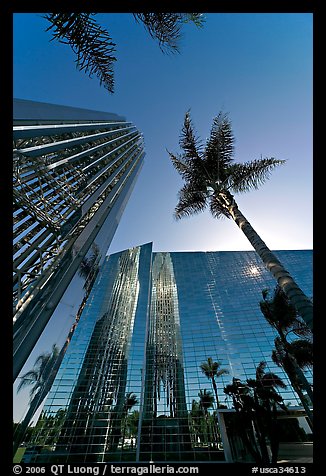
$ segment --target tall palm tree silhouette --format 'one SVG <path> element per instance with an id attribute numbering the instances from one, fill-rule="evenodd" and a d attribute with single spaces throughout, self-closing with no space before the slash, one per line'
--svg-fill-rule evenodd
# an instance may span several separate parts
<path id="1" fill-rule="evenodd" d="M 286 161 L 273 158 L 263 158 L 244 163 L 235 163 L 233 158 L 234 144 L 234 138 L 230 121 L 227 115 L 221 112 L 214 119 L 209 137 L 204 148 L 195 134 L 189 111 L 185 115 L 179 143 L 183 153 L 176 155 L 168 152 L 173 165 L 185 182 L 179 193 L 179 200 L 175 210 L 175 217 L 178 219 L 198 213 L 208 207 L 215 218 L 227 217 L 233 220 L 243 232 L 267 268 L 272 274 L 291 301 L 308 326 L 312 329 L 313 306 L 311 300 L 306 296 L 280 262 L 263 241 L 245 217 L 240 211 L 232 193 L 241 193 L 256 189 L 265 182 L 274 168 Z"/>

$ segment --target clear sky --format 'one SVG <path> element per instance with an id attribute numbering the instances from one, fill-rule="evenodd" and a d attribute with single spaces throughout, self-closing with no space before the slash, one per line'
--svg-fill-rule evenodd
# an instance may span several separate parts
<path id="1" fill-rule="evenodd" d="M 15 13 L 14 18 L 14 97 L 117 113 L 133 123 L 144 134 L 146 156 L 144 165 L 110 248 L 111 253 L 152 241 L 154 251 L 223 250 L 248 250 L 253 249 L 244 235 L 231 220 L 214 220 L 208 212 L 178 221 L 172 218 L 182 180 L 171 164 L 167 151 L 179 152 L 179 137 L 185 112 L 189 109 L 198 135 L 204 140 L 208 137 L 213 119 L 222 110 L 228 113 L 232 123 L 235 137 L 235 161 L 242 162 L 265 157 L 273 157 L 286 160 L 286 164 L 274 170 L 269 180 L 259 190 L 236 196 L 239 208 L 271 249 L 313 249 L 312 220 L 312 27 L 313 17 L 311 13 L 205 13 L 206 21 L 200 30 L 192 24 L 184 25 L 179 54 L 162 54 L 158 45 L 130 13 L 104 13 L 96 15 L 97 21 L 108 30 L 117 46 L 117 61 L 115 65 L 115 93 L 111 94 L 100 85 L 97 79 L 77 70 L 70 47 L 51 40 L 50 33 L 44 31 L 50 24 L 38 13 Z"/>

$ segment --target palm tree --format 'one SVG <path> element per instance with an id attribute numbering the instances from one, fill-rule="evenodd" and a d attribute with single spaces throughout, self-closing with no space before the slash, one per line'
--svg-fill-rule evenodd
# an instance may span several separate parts
<path id="1" fill-rule="evenodd" d="M 313 365 L 313 355 L 312 334 L 310 330 L 298 314 L 295 308 L 280 287 L 276 286 L 272 298 L 268 299 L 268 289 L 262 291 L 263 300 L 260 303 L 260 308 L 267 322 L 278 332 L 279 336 L 275 340 L 275 348 L 272 354 L 272 358 L 274 362 L 285 370 L 289 378 L 294 389 L 298 395 L 306 411 L 311 428 L 313 424 L 313 416 L 302 390 L 305 389 L 312 403 L 313 400 L 313 393 L 311 387 L 302 370 Z M 303 338 L 288 342 L 288 336 L 292 333 Z"/>
<path id="2" fill-rule="evenodd" d="M 214 362 L 212 358 L 208 356 L 207 362 L 203 362 L 199 365 L 202 371 L 209 380 L 211 380 L 213 388 L 215 394 L 217 411 L 216 413 L 217 415 L 218 429 L 220 433 L 222 426 L 221 416 L 218 410 L 220 406 L 215 378 L 217 378 L 221 376 L 229 373 L 227 369 L 220 369 L 221 363 L 219 362 Z M 221 439 L 221 434 L 220 437 Z"/>
<path id="3" fill-rule="evenodd" d="M 91 255 L 83 258 L 79 267 L 78 272 L 79 276 L 85 280 L 84 288 L 86 292 L 86 296 L 88 297 L 91 287 L 93 284 L 97 275 L 99 268 L 100 250 L 98 246 L 94 242 L 92 246 L 92 251 Z"/>
<path id="4" fill-rule="evenodd" d="M 213 408 L 214 398 L 213 393 L 210 391 L 205 389 L 199 391 L 198 395 L 200 399 L 199 404 L 200 408 L 201 408 L 204 415 L 207 416 L 209 408 Z"/>
<path id="5" fill-rule="evenodd" d="M 193 442 L 196 446 L 201 440 L 202 432 L 201 426 L 202 416 L 202 410 L 200 406 L 199 402 L 194 399 L 193 398 L 190 413 L 192 425 L 191 427 L 192 429 Z"/>
<path id="6" fill-rule="evenodd" d="M 277 424 L 277 406 L 281 407 L 285 412 L 287 409 L 283 402 L 283 400 L 276 390 L 276 388 L 286 389 L 286 385 L 280 377 L 271 372 L 265 373 L 266 361 L 261 361 L 256 369 L 256 379 L 247 379 L 248 386 L 253 389 L 253 394 L 256 413 L 258 417 L 257 420 L 258 437 L 261 444 L 262 454 L 263 458 L 269 460 L 265 443 L 266 441 L 266 436 L 269 436 L 271 446 L 272 458 L 271 462 L 276 464 L 279 444 Z"/>
<path id="7" fill-rule="evenodd" d="M 199 401 L 199 407 L 201 410 L 203 415 L 203 419 L 205 427 L 204 434 L 204 439 L 206 440 L 206 444 L 207 444 L 212 441 L 211 435 L 211 431 L 209 423 L 209 414 L 208 410 L 213 407 L 214 401 L 214 397 L 212 392 L 205 389 L 204 390 L 200 390 L 198 394 L 200 400 Z"/>
<path id="8" fill-rule="evenodd" d="M 52 39 L 57 39 L 60 43 L 69 44 L 76 56 L 76 65 L 79 70 L 84 70 L 91 77 L 94 73 L 103 85 L 109 92 L 113 93 L 114 89 L 114 74 L 113 69 L 116 59 L 115 55 L 116 45 L 112 40 L 108 32 L 102 28 L 96 22 L 93 17 L 96 13 L 49 13 L 43 16 L 51 24 L 46 31 L 52 30 Z M 136 21 L 142 23 L 152 38 L 158 40 L 160 48 L 162 52 L 178 52 L 178 42 L 180 38 L 180 31 L 183 23 L 193 22 L 198 27 L 202 26 L 204 20 L 201 13 L 132 13 Z"/>
<path id="9" fill-rule="evenodd" d="M 139 403 L 137 396 L 132 392 L 127 392 L 125 396 L 121 417 L 121 430 L 122 428 L 121 434 L 122 432 L 124 436 L 131 436 L 130 434 L 126 435 L 127 431 L 131 429 L 130 425 L 128 428 L 128 423 L 131 424 L 132 420 L 128 421 L 128 414 L 131 409 L 136 405 Z M 139 413 L 138 416 L 139 418 Z"/>
<path id="10" fill-rule="evenodd" d="M 232 383 L 227 385 L 224 389 L 224 393 L 232 397 L 234 409 L 238 418 L 235 421 L 235 434 L 240 436 L 245 448 L 248 450 L 256 463 L 262 463 L 263 461 L 253 433 L 254 405 L 253 398 L 251 394 L 251 390 L 247 384 L 240 381 L 240 379 L 233 377 Z"/>
<path id="11" fill-rule="evenodd" d="M 52 352 L 43 353 L 38 356 L 33 367 L 33 369 L 25 373 L 21 378 L 21 380 L 17 388 L 17 392 L 19 392 L 24 388 L 31 386 L 30 395 L 30 401 L 29 408 L 20 426 L 20 434 L 14 439 L 13 452 L 15 454 L 21 440 L 23 438 L 31 419 L 48 393 L 50 389 L 57 371 L 57 362 L 59 354 L 59 350 L 55 343 L 52 347 Z"/>
<path id="12" fill-rule="evenodd" d="M 217 408 L 221 407 L 220 406 L 217 390 L 217 387 L 215 379 L 230 372 L 226 369 L 220 369 L 221 363 L 219 362 L 214 362 L 212 358 L 208 356 L 207 362 L 203 362 L 200 366 L 201 369 L 207 378 L 211 380 L 216 400 Z"/>
<path id="13" fill-rule="evenodd" d="M 132 392 L 127 392 L 125 396 L 125 399 L 123 407 L 123 415 L 126 416 L 131 408 L 139 403 L 138 400 L 137 395 Z"/>
<path id="14" fill-rule="evenodd" d="M 263 158 L 244 163 L 235 163 L 233 158 L 234 140 L 230 121 L 227 115 L 221 112 L 214 119 L 209 137 L 204 148 L 195 134 L 189 111 L 185 115 L 183 128 L 180 137 L 180 147 L 184 150 L 182 154 L 175 155 L 169 152 L 172 164 L 186 182 L 179 192 L 179 200 L 175 210 L 175 218 L 180 219 L 201 212 L 208 206 L 212 214 L 216 218 L 226 217 L 234 220 L 245 235 L 266 266 L 295 307 L 308 326 L 312 329 L 312 302 L 303 292 L 273 253 L 269 249 L 244 216 L 240 211 L 232 193 L 241 193 L 256 189 L 265 182 L 274 168 L 286 161 L 273 158 Z"/>
<path id="15" fill-rule="evenodd" d="M 266 444 L 266 436 L 270 439 L 272 455 L 272 462 L 276 462 L 278 449 L 277 414 L 277 406 L 281 407 L 284 411 L 287 411 L 282 398 L 275 389 L 278 388 L 286 388 L 286 384 L 276 374 L 269 372 L 265 374 L 266 362 L 261 362 L 256 369 L 256 379 L 247 379 L 247 383 L 243 383 L 238 379 L 233 378 L 233 382 L 224 388 L 224 392 L 228 395 L 232 396 L 234 407 L 239 417 L 239 433 L 245 445 L 257 463 L 269 463 L 270 461 Z M 259 451 L 253 438 L 252 429 L 250 423 L 251 421 L 254 426 L 259 444 Z"/>
<path id="16" fill-rule="evenodd" d="M 297 340 L 289 343 L 285 346 L 281 339 L 278 336 L 275 340 L 275 348 L 272 352 L 272 359 L 278 366 L 282 367 L 287 374 L 293 388 L 297 394 L 306 412 L 309 425 L 313 430 L 313 415 L 306 397 L 302 391 L 303 387 L 307 392 L 312 404 L 312 400 L 309 395 L 312 395 L 312 389 L 301 370 L 312 365 L 312 343 L 302 339 Z M 303 376 L 297 374 L 299 369 Z"/>

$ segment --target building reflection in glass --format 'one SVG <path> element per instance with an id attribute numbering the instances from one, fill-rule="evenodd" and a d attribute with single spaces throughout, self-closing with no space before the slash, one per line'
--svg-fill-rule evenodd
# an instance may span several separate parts
<path id="1" fill-rule="evenodd" d="M 267 362 L 266 370 L 276 373 L 288 384 L 282 395 L 286 404 L 297 408 L 300 403 L 285 373 L 271 359 L 275 333 L 262 316 L 259 306 L 262 289 L 275 287 L 275 281 L 261 263 L 255 252 L 152 252 L 152 243 L 108 256 L 99 272 L 46 402 L 40 419 L 36 424 L 31 445 L 38 449 L 34 462 L 137 461 L 224 461 L 224 456 L 217 424 L 217 410 L 211 381 L 202 373 L 199 365 L 210 357 L 231 373 L 220 377 L 216 381 L 218 397 L 225 410 L 232 409 L 232 403 L 222 390 L 234 377 L 243 380 L 255 377 L 256 367 L 262 359 Z M 312 252 L 308 250 L 275 252 L 308 296 L 312 290 Z M 307 379 L 312 380 L 312 371 L 306 371 Z"/>
<path id="2" fill-rule="evenodd" d="M 72 341 L 67 357 L 63 362 L 53 389 L 49 396 L 39 424 L 45 423 L 40 430 L 36 443 L 49 444 L 43 439 L 47 430 L 49 416 L 53 416 L 54 405 L 59 403 L 58 392 L 67 398 L 65 409 L 65 417 L 60 429 L 59 436 L 53 447 L 54 452 L 40 455 L 39 460 L 78 461 L 105 461 L 108 454 L 114 454 L 124 446 L 124 439 L 129 441 L 128 447 L 134 447 L 138 424 L 137 411 L 131 412 L 139 403 L 140 391 L 130 391 L 131 369 L 128 369 L 128 358 L 131 346 L 139 294 L 139 269 L 140 247 L 126 251 L 106 260 L 105 268 L 108 272 L 100 276 L 98 284 L 90 298 L 90 303 L 81 319 L 85 334 L 81 330 Z M 71 386 L 71 395 L 65 387 L 65 382 L 71 371 L 76 374 L 76 370 L 69 370 L 69 366 L 78 366 L 78 351 L 90 331 L 92 320 L 94 324 L 78 376 L 75 380 L 75 385 Z M 141 366 L 138 367 L 138 378 L 139 380 Z M 63 408 L 59 409 L 62 414 Z"/>
<path id="3" fill-rule="evenodd" d="M 177 288 L 170 253 L 156 253 L 152 264 L 152 287 L 148 339 L 146 353 L 146 364 L 144 402 L 141 433 L 141 459 L 148 460 L 181 459 L 186 460 L 191 458 L 191 449 L 185 390 L 182 347 L 181 338 Z"/>

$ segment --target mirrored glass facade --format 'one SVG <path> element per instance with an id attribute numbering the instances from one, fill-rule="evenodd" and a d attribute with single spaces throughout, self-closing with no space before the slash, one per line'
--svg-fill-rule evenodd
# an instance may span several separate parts
<path id="1" fill-rule="evenodd" d="M 219 430 L 216 395 L 224 409 L 232 409 L 232 402 L 222 390 L 234 377 L 244 380 L 255 377 L 256 368 L 262 360 L 267 361 L 266 371 L 275 372 L 288 385 L 281 393 L 288 407 L 300 407 L 300 402 L 285 373 L 272 362 L 271 355 L 275 333 L 265 320 L 259 308 L 263 288 L 275 289 L 275 282 L 254 251 L 231 252 L 153 252 L 151 243 L 106 257 L 81 315 L 80 320 L 34 429 L 31 445 L 37 449 L 34 462 L 56 462 L 199 461 L 224 461 L 223 434 Z M 291 251 L 275 251 L 276 255 L 308 296 L 312 296 L 312 250 Z M 229 372 L 216 379 L 216 390 L 199 366 L 210 357 Z M 310 382 L 313 375 L 307 370 L 306 375 Z"/>
<path id="2" fill-rule="evenodd" d="M 77 307 L 82 303 L 84 291 L 74 278 L 85 260 L 96 255 L 96 266 L 102 262 L 112 239 L 143 162 L 144 149 L 142 136 L 132 123 L 115 114 L 16 99 L 13 104 L 13 178 L 14 214 L 13 296 L 14 316 L 14 379 L 17 377 L 56 308 L 60 307 L 60 301 L 65 292 L 65 301 Z"/>

